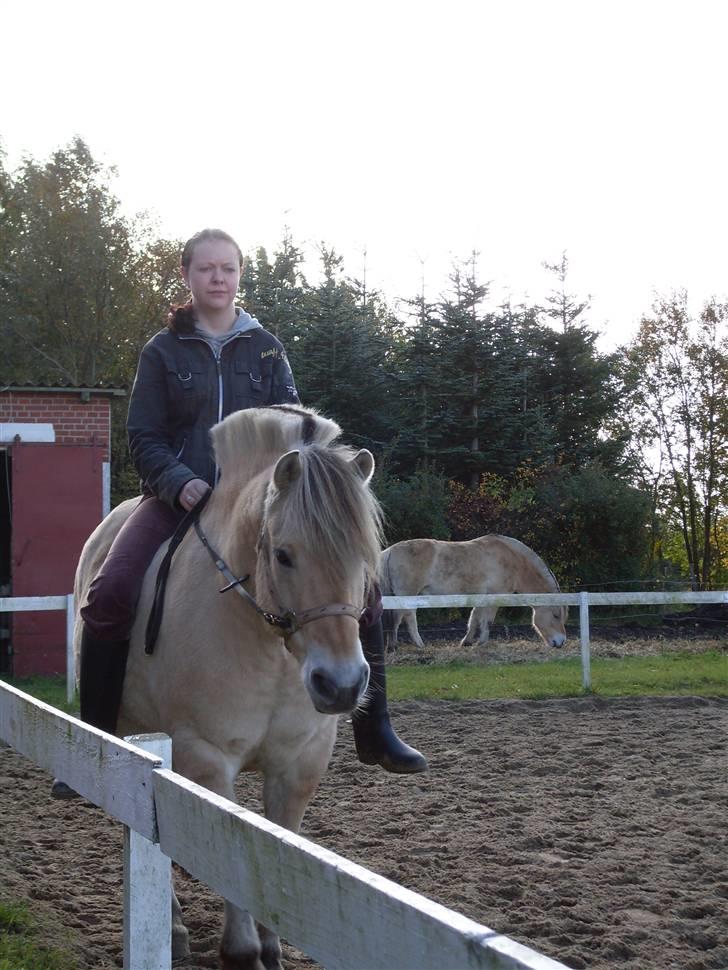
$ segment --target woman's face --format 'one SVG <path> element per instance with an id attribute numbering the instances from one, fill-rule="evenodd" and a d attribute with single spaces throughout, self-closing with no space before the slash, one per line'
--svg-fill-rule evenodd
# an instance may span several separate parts
<path id="1" fill-rule="evenodd" d="M 199 312 L 218 313 L 233 305 L 238 289 L 241 273 L 237 250 L 233 244 L 222 240 L 203 240 L 194 247 L 189 267 L 182 267 L 182 275 L 192 294 L 193 301 Z"/>

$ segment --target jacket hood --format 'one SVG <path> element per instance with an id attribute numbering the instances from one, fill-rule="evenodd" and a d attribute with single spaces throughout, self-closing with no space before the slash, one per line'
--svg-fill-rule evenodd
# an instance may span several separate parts
<path id="1" fill-rule="evenodd" d="M 236 319 L 230 330 L 220 334 L 214 334 L 202 328 L 196 323 L 194 329 L 195 334 L 209 340 L 211 339 L 221 343 L 225 342 L 230 338 L 235 335 L 257 329 L 262 329 L 262 326 L 258 320 L 240 307 L 236 307 Z"/>

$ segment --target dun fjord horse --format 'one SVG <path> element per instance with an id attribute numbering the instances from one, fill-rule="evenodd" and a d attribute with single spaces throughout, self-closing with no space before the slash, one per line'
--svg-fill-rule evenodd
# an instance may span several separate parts
<path id="1" fill-rule="evenodd" d="M 154 653 L 145 654 L 144 635 L 163 546 L 146 575 L 132 638 L 117 733 L 165 732 L 172 737 L 174 770 L 221 795 L 234 800 L 234 782 L 241 769 L 262 772 L 264 809 L 267 818 L 295 832 L 330 759 L 337 728 L 337 714 L 353 711 L 366 691 L 369 673 L 359 639 L 358 619 L 364 604 L 365 588 L 375 575 L 381 546 L 380 509 L 368 486 L 375 466 L 372 455 L 333 443 L 341 431 L 335 423 L 302 408 L 283 407 L 237 411 L 211 431 L 221 477 L 200 517 L 198 532 L 192 527 L 176 551 L 168 580 L 163 617 Z M 280 945 L 272 931 L 256 926 L 250 915 L 227 903 L 220 952 L 222 965 L 230 970 L 280 970 Z M 82 603 L 91 580 L 137 499 L 121 504 L 102 522 L 84 546 L 76 578 L 76 603 Z M 176 897 L 173 914 L 173 957 L 178 958 L 190 952 Z M 250 577 L 242 586 L 254 599 L 238 596 L 234 586 L 220 595 L 231 578 Z M 222 576 L 213 554 L 226 562 L 229 572 Z"/>
<path id="2" fill-rule="evenodd" d="M 399 542 L 383 551 L 381 566 L 383 595 L 398 596 L 505 593 L 556 593 L 560 591 L 556 579 L 541 558 L 530 548 L 514 538 L 493 534 L 467 541 L 452 542 L 429 539 L 415 539 Z M 533 609 L 533 626 L 548 646 L 562 647 L 566 639 L 565 624 L 567 607 L 542 606 Z M 466 635 L 461 642 L 461 646 L 487 643 L 489 635 L 489 624 L 493 622 L 498 608 L 477 606 L 471 611 Z M 411 639 L 417 646 L 424 646 L 416 623 L 416 611 L 394 611 L 392 643 L 396 644 L 399 625 L 403 619 Z"/>

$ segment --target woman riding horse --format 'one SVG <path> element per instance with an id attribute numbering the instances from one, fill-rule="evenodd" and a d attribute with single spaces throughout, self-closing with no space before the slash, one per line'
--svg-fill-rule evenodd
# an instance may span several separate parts
<path id="1" fill-rule="evenodd" d="M 143 349 L 131 395 L 127 424 L 131 456 L 142 480 L 143 497 L 118 534 L 80 612 L 83 620 L 80 671 L 81 720 L 112 733 L 116 731 L 131 631 L 144 575 L 160 545 L 171 537 L 183 517 L 216 485 L 218 474 L 211 445 L 210 428 L 235 410 L 300 402 L 282 343 L 235 303 L 242 269 L 242 254 L 236 242 L 221 230 L 205 229 L 186 242 L 181 256 L 181 273 L 191 293 L 189 302 L 172 310 L 167 329 L 156 334 Z M 427 770 L 425 757 L 399 739 L 390 723 L 387 707 L 381 598 L 378 589 L 372 589 L 360 625 L 360 639 L 371 673 L 367 704 L 352 715 L 356 751 L 363 764 L 378 764 L 391 772 L 412 773 Z"/>

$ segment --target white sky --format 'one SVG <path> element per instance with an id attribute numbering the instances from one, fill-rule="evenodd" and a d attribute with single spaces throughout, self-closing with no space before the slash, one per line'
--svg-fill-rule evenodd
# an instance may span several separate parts
<path id="1" fill-rule="evenodd" d="M 494 281 L 494 292 L 540 299 L 551 284 L 540 262 L 556 262 L 565 248 L 570 260 L 570 291 L 593 296 L 592 325 L 604 331 L 604 350 L 628 339 L 657 291 L 686 286 L 695 301 L 728 292 L 728 64 L 728 4 L 723 0 L 574 0 L 472 0 L 260 0 L 87 2 L 7 0 L 2 13 L 3 55 L 0 61 L 0 138 L 12 167 L 25 152 L 40 160 L 79 133 L 97 158 L 118 167 L 117 193 L 130 213 L 146 208 L 157 215 L 160 233 L 185 238 L 205 225 L 219 225 L 237 237 L 244 251 L 260 244 L 272 251 L 289 225 L 295 240 L 311 252 L 320 240 L 344 253 L 347 273 L 361 276 L 365 248 L 368 281 L 392 299 L 417 295 L 424 275 L 427 297 L 434 300 L 443 288 L 451 260 L 479 250 L 481 276 Z"/>

